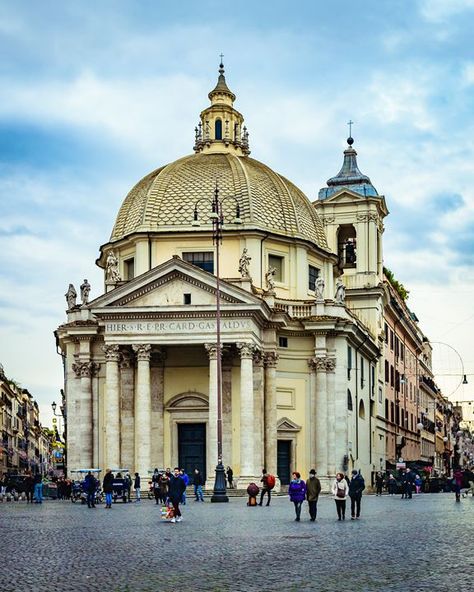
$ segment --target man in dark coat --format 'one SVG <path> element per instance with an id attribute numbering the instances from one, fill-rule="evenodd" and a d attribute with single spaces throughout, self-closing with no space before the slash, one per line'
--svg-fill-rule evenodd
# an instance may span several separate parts
<path id="1" fill-rule="evenodd" d="M 201 473 L 198 468 L 194 469 L 193 481 L 194 487 L 195 501 L 200 501 L 204 502 L 203 492 L 202 488 L 205 483 L 204 477 Z"/>
<path id="2" fill-rule="evenodd" d="M 319 480 L 316 476 L 316 472 L 315 469 L 311 469 L 309 474 L 309 478 L 306 482 L 306 495 L 309 507 L 310 517 L 311 521 L 315 521 L 317 516 L 317 506 L 319 495 L 321 491 L 321 485 Z"/>
<path id="3" fill-rule="evenodd" d="M 34 484 L 35 486 L 33 475 L 32 477 L 31 472 L 28 472 L 24 482 L 25 493 L 26 495 L 27 503 L 33 503 L 34 489 Z"/>
<path id="4" fill-rule="evenodd" d="M 114 477 L 111 469 L 107 469 L 103 481 L 103 490 L 105 494 L 106 498 L 106 502 L 105 509 L 111 509 L 112 507 L 113 485 Z"/>
<path id="5" fill-rule="evenodd" d="M 174 516 L 170 522 L 178 522 L 182 521 L 182 516 L 179 507 L 184 492 L 186 488 L 185 483 L 183 479 L 180 475 L 180 470 L 178 467 L 174 467 L 174 472 L 170 479 L 169 485 L 168 496 L 173 505 L 174 511 Z"/>
<path id="6" fill-rule="evenodd" d="M 88 508 L 95 508 L 95 494 L 97 486 L 97 483 L 95 478 L 89 470 L 84 480 L 83 489 L 86 494 L 87 498 L 87 502 Z"/>
<path id="7" fill-rule="evenodd" d="M 352 520 L 360 518 L 360 513 L 362 493 L 365 488 L 365 482 L 361 474 L 357 470 L 353 470 L 351 480 L 349 484 L 349 495 L 351 499 L 351 518 Z"/>

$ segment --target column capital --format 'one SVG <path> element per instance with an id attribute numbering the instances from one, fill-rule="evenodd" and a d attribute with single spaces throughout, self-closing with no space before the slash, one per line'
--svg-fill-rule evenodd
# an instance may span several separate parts
<path id="1" fill-rule="evenodd" d="M 100 368 L 100 364 L 90 361 L 81 361 L 83 362 L 72 363 L 72 368 L 77 378 L 81 377 L 91 377 L 95 376 Z"/>
<path id="2" fill-rule="evenodd" d="M 264 363 L 266 367 L 276 367 L 278 363 L 279 358 L 279 354 L 275 351 L 266 351 L 268 352 L 264 352 Z"/>
<path id="3" fill-rule="evenodd" d="M 106 361 L 111 361 L 118 362 L 120 359 L 120 346 L 116 344 L 105 344 L 102 348 L 105 354 Z"/>
<path id="4" fill-rule="evenodd" d="M 336 358 L 332 358 L 328 357 L 327 359 L 326 357 L 326 371 L 330 373 L 334 373 L 335 372 L 336 364 Z"/>
<path id="5" fill-rule="evenodd" d="M 308 359 L 308 364 L 311 370 L 317 372 L 326 372 L 327 370 L 327 357 L 315 357 Z"/>
<path id="6" fill-rule="evenodd" d="M 249 343 L 245 343 L 241 342 L 243 343 L 237 343 L 236 345 L 239 350 L 240 350 L 240 354 L 241 358 L 253 358 L 254 350 L 255 352 L 255 347 L 253 344 Z"/>
<path id="7" fill-rule="evenodd" d="M 207 352 L 208 356 L 210 360 L 215 360 L 217 359 L 218 351 L 217 344 L 215 343 L 205 343 L 204 346 Z M 222 345 L 221 347 L 221 357 L 222 355 Z"/>
<path id="8" fill-rule="evenodd" d="M 256 348 L 255 349 L 253 353 L 253 360 L 256 366 L 263 366 L 264 362 L 264 354 L 260 349 Z"/>
<path id="9" fill-rule="evenodd" d="M 150 360 L 151 352 L 151 345 L 149 344 L 141 344 L 137 345 L 132 345 L 132 350 L 136 353 L 138 362 L 139 361 L 148 361 Z"/>

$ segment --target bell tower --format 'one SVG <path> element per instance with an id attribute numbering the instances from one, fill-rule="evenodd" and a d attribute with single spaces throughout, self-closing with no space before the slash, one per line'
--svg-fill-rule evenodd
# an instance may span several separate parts
<path id="1" fill-rule="evenodd" d="M 201 112 L 199 125 L 195 128 L 195 142 L 194 149 L 195 153 L 204 152 L 230 152 L 236 155 L 250 155 L 249 142 L 249 135 L 247 129 L 244 125 L 244 117 L 232 106 L 237 96 L 228 88 L 224 74 L 224 67 L 221 53 L 221 62 L 219 66 L 219 76 L 215 88 L 211 90 L 208 96 L 211 102 L 210 106 Z"/>
<path id="2" fill-rule="evenodd" d="M 320 189 L 317 201 L 313 203 L 324 224 L 329 248 L 338 255 L 338 267 L 346 288 L 346 303 L 362 320 L 375 336 L 379 335 L 383 326 L 382 317 L 383 249 L 382 247 L 383 221 L 388 212 L 384 196 L 379 194 L 369 178 L 359 170 L 357 162 L 357 151 L 353 148 L 354 140 L 350 135 L 344 153 L 343 165 L 338 174 L 327 181 L 327 186 Z"/>

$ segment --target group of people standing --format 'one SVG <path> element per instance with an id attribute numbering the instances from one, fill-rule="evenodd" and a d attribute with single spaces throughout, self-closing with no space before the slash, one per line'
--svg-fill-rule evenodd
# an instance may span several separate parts
<path id="1" fill-rule="evenodd" d="M 356 520 L 360 518 L 362 493 L 365 488 L 365 483 L 363 477 L 357 470 L 353 470 L 350 481 L 342 472 L 337 473 L 331 489 L 335 501 L 338 520 L 345 520 L 347 496 L 351 498 L 351 519 Z M 316 521 L 317 513 L 317 505 L 321 489 L 321 485 L 319 480 L 316 476 L 316 471 L 312 468 L 309 473 L 309 477 L 306 481 L 302 480 L 299 472 L 293 472 L 288 491 L 290 499 L 294 504 L 296 516 L 295 521 L 300 521 L 302 504 L 306 499 L 308 502 L 308 507 L 311 521 Z"/>

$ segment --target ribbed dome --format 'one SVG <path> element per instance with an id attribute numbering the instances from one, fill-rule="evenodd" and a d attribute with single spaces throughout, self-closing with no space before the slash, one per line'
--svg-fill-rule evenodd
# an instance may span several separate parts
<path id="1" fill-rule="evenodd" d="M 116 241 L 136 232 L 161 232 L 181 230 L 197 231 L 192 225 L 194 208 L 197 201 L 203 198 L 211 201 L 217 179 L 221 197 L 235 196 L 240 206 L 241 230 L 259 229 L 290 237 L 297 237 L 307 240 L 328 251 L 324 229 L 319 217 L 307 198 L 296 186 L 263 164 L 246 156 L 236 156 L 230 153 L 200 153 L 185 157 L 154 171 L 142 179 L 129 193 L 121 206 L 111 236 L 111 241 Z M 203 202 L 198 206 L 202 223 L 207 222 L 208 205 Z M 225 204 L 224 213 L 228 207 L 229 221 L 235 209 L 235 203 L 231 199 Z"/>

